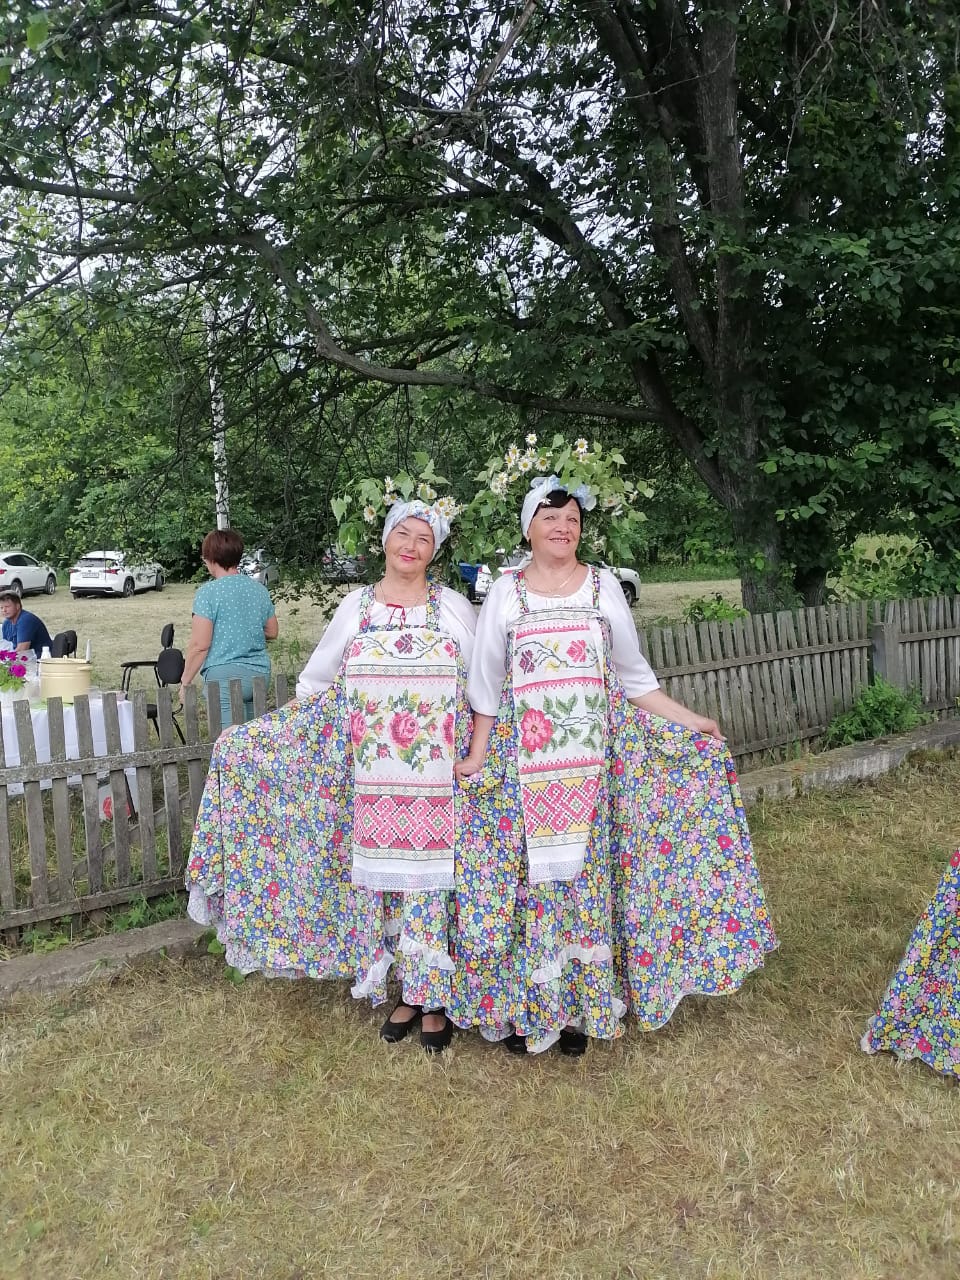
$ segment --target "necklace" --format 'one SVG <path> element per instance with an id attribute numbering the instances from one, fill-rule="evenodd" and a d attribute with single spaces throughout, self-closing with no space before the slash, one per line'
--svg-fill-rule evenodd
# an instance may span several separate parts
<path id="1" fill-rule="evenodd" d="M 399 610 L 412 609 L 426 602 L 428 590 L 424 589 L 422 593 L 418 592 L 417 596 L 412 601 L 402 602 L 391 601 L 387 599 L 383 578 L 374 587 L 374 596 L 376 600 L 378 589 L 380 593 L 379 599 L 384 606 L 392 610 Z"/>
<path id="2" fill-rule="evenodd" d="M 384 590 L 383 579 L 379 580 L 374 589 L 374 599 L 376 599 L 376 586 L 380 587 L 380 602 L 385 609 L 389 609 L 390 615 L 387 621 L 389 626 L 398 626 L 407 627 L 407 609 L 416 609 L 418 605 L 426 603 L 426 590 L 422 595 L 417 594 L 416 599 L 407 604 L 398 603 L 394 600 L 387 600 L 387 591 Z"/>
<path id="3" fill-rule="evenodd" d="M 532 588 L 536 594 L 551 597 L 555 597 L 561 595 L 565 586 L 569 583 L 581 565 L 578 560 L 571 571 L 561 583 L 551 590 L 541 590 L 535 586 Z M 527 573 L 527 577 L 529 581 L 529 574 Z"/>

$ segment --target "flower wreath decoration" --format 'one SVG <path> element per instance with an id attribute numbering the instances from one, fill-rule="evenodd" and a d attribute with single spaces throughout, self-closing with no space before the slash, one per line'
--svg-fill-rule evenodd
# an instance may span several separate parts
<path id="1" fill-rule="evenodd" d="M 337 543 L 340 550 L 350 555 L 362 552 L 368 556 L 370 567 L 368 577 L 372 580 L 381 575 L 384 561 L 382 533 L 387 513 L 396 502 L 417 499 L 436 508 L 451 524 L 462 510 L 451 494 L 441 494 L 438 489 L 449 488 L 449 481 L 437 473 L 432 459 L 426 452 L 416 452 L 413 456 L 415 471 L 401 471 L 380 479 L 367 477 L 354 480 L 342 494 L 332 500 L 331 505 L 338 528 Z M 454 534 L 443 545 L 430 567 L 429 576 L 446 582 L 451 576 Z"/>
<path id="2" fill-rule="evenodd" d="M 520 509 L 533 481 L 556 475 L 561 487 L 580 498 L 589 515 L 578 555 L 586 561 L 631 564 L 644 540 L 643 527 L 647 517 L 638 504 L 641 498 L 651 498 L 654 492 L 645 481 L 629 480 L 621 474 L 626 462 L 619 449 L 604 450 L 601 444 L 581 437 L 570 444 L 560 433 L 548 443 L 540 443 L 535 433 L 527 434 L 524 448 L 512 443 L 504 454 L 492 458 L 476 478 L 481 487 L 461 513 L 457 544 L 458 559 L 492 566 L 521 546 Z"/>

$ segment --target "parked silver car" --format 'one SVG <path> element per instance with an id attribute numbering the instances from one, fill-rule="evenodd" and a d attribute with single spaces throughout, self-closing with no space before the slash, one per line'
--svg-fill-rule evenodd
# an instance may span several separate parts
<path id="1" fill-rule="evenodd" d="M 268 553 L 265 548 L 260 547 L 245 551 L 239 565 L 239 570 L 269 588 L 280 580 L 280 571 L 276 562 Z"/>
<path id="2" fill-rule="evenodd" d="M 351 554 L 342 551 L 334 544 L 326 548 L 322 556 L 321 569 L 323 578 L 329 583 L 352 583 L 365 581 L 368 566 L 368 557 L 362 552 Z"/>

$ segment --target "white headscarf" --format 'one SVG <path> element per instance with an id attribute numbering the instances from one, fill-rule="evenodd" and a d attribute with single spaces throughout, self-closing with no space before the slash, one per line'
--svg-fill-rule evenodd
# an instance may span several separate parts
<path id="1" fill-rule="evenodd" d="M 523 502 L 520 520 L 523 537 L 527 539 L 530 525 L 535 514 L 551 492 L 564 488 L 556 474 L 545 477 L 538 477 L 531 481 L 531 487 Z M 582 511 L 592 510 L 596 505 L 596 499 L 589 487 L 584 483 L 574 490 L 567 490 L 569 496 L 577 501 Z"/>
<path id="2" fill-rule="evenodd" d="M 413 517 L 424 520 L 431 528 L 434 539 L 434 551 L 431 559 L 435 558 L 450 532 L 450 521 L 435 507 L 430 506 L 419 500 L 404 502 L 395 502 L 390 508 L 385 520 L 382 537 L 382 543 L 385 548 L 388 536 L 397 525 L 409 517 Z"/>

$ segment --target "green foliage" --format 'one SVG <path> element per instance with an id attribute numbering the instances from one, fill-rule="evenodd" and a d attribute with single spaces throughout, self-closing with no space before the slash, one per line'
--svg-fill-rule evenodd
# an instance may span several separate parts
<path id="1" fill-rule="evenodd" d="M 921 710 L 920 691 L 914 687 L 905 692 L 879 678 L 863 688 L 851 708 L 834 718 L 824 736 L 824 745 L 829 748 L 842 746 L 904 732 L 928 721 L 930 717 Z"/>
<path id="2" fill-rule="evenodd" d="M 142 895 L 136 898 L 126 907 L 112 910 L 109 917 L 109 930 L 114 933 L 124 932 L 173 919 L 180 919 L 183 915 L 183 897 L 176 892 L 149 900 Z"/>
<path id="3" fill-rule="evenodd" d="M 207 954 L 220 958 L 226 955 L 226 948 L 217 938 L 214 930 L 210 930 L 208 934 L 204 935 L 207 944 L 206 949 Z M 228 981 L 235 986 L 241 986 L 245 980 L 245 975 L 238 969 L 228 964 L 224 966 L 223 973 L 224 980 Z"/>
<path id="4" fill-rule="evenodd" d="M 697 623 L 705 621 L 730 621 L 747 616 L 748 611 L 742 607 L 728 602 L 719 592 L 711 597 L 699 597 L 688 602 L 683 611 L 684 622 Z"/>
<path id="5" fill-rule="evenodd" d="M 376 6 L 302 0 L 294 10 L 267 2 L 238 20 L 234 7 L 198 0 L 183 20 L 157 21 L 155 6 L 9 3 L 0 16 L 0 121 L 6 157 L 0 168 L 0 291 L 13 324 L 1 346 L 7 442 L 26 438 L 23 461 L 5 451 L 0 509 L 36 552 L 131 539 L 185 569 L 211 516 L 209 372 L 216 372 L 226 411 L 235 525 L 285 560 L 308 566 L 331 539 L 330 499 L 356 477 L 411 471 L 417 450 L 433 456 L 464 504 L 478 463 L 525 431 L 602 431 L 662 497 L 646 542 L 674 551 L 681 535 L 734 547 L 750 608 L 817 594 L 842 548 L 864 531 L 915 534 L 930 550 L 928 582 L 956 579 L 960 521 L 960 404 L 957 399 L 960 202 L 954 14 L 948 4 L 689 4 L 569 5 L 524 19 L 504 48 L 487 0 Z M 114 326 L 53 342 L 31 311 L 45 291 L 67 317 L 73 299 Z M 696 481 L 673 498 L 659 482 L 681 454 Z M 170 322 L 141 329 L 142 312 Z"/>
<path id="6" fill-rule="evenodd" d="M 157 898 L 148 899 L 140 895 L 124 906 L 109 908 L 105 913 L 104 924 L 94 923 L 82 917 L 65 916 L 43 924 L 23 929 L 20 936 L 20 949 L 35 954 L 51 953 L 72 945 L 94 939 L 106 933 L 121 933 L 183 916 L 183 896 L 178 893 L 170 893 Z"/>
<path id="7" fill-rule="evenodd" d="M 844 601 L 871 599 L 889 600 L 911 595 L 918 557 L 918 548 L 915 540 L 892 539 L 869 546 L 859 542 L 841 554 L 839 574 L 833 588 L 833 594 L 836 599 Z"/>
<path id="8" fill-rule="evenodd" d="M 891 536 L 885 539 L 861 541 L 840 555 L 840 571 L 832 590 L 833 597 L 840 600 L 907 598 L 957 594 L 960 590 L 960 549 L 943 544 L 938 552 L 926 537 L 902 538 Z"/>
<path id="9" fill-rule="evenodd" d="M 702 582 L 723 579 L 735 579 L 738 575 L 737 567 L 733 559 L 678 562 L 674 558 L 658 559 L 656 563 L 643 565 L 642 574 L 644 583 Z"/>

